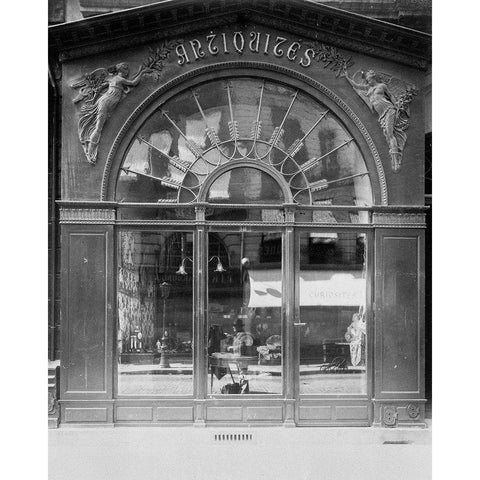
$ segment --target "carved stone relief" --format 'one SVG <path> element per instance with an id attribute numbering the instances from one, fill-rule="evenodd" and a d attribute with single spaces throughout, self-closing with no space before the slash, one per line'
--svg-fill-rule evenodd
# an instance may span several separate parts
<path id="1" fill-rule="evenodd" d="M 151 50 L 148 56 L 131 79 L 129 78 L 130 70 L 128 63 L 124 62 L 108 68 L 99 68 L 87 74 L 81 79 L 70 85 L 74 89 L 78 89 L 80 93 L 72 100 L 76 104 L 81 104 L 78 125 L 78 133 L 87 161 L 93 165 L 97 162 L 98 147 L 104 125 L 121 100 L 128 94 L 132 87 L 136 87 L 145 75 L 157 81 L 171 50 L 177 45 L 178 41 L 173 42 L 165 42 L 159 47 Z"/>
<path id="2" fill-rule="evenodd" d="M 408 404 L 406 408 L 408 414 L 410 418 L 415 419 L 419 417 L 420 413 L 420 408 L 418 405 L 414 404 Z"/>
<path id="3" fill-rule="evenodd" d="M 354 65 L 354 63 L 351 57 L 346 58 L 339 53 L 336 47 L 326 45 L 318 42 L 306 44 L 313 50 L 313 58 L 318 62 L 322 62 L 325 68 L 327 68 L 335 72 L 337 78 L 350 67 Z"/>
<path id="4" fill-rule="evenodd" d="M 48 414 L 54 414 L 56 411 L 57 403 L 54 394 L 50 391 L 48 391 Z"/>
<path id="5" fill-rule="evenodd" d="M 394 427 L 397 421 L 397 416 L 396 408 L 392 406 L 387 406 L 383 408 L 383 422 L 385 426 Z"/>
<path id="6" fill-rule="evenodd" d="M 409 126 L 409 119 L 410 115 L 409 106 L 413 98 L 417 93 L 416 87 L 388 74 L 371 70 L 366 72 L 358 71 L 350 78 L 346 67 L 342 73 L 354 90 L 368 106 L 372 112 L 378 114 L 378 120 L 388 144 L 393 173 L 399 172 L 402 164 L 403 151 L 407 138 L 406 131 Z"/>

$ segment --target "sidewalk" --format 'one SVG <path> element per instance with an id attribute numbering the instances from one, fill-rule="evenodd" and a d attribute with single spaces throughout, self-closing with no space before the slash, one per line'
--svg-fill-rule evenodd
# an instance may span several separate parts
<path id="1" fill-rule="evenodd" d="M 208 480 L 368 480 L 429 480 L 431 476 L 431 428 L 423 429 L 347 428 L 312 428 L 258 427 L 254 428 L 216 427 L 198 428 L 188 427 L 168 427 L 62 428 L 49 430 L 49 480 Z"/>

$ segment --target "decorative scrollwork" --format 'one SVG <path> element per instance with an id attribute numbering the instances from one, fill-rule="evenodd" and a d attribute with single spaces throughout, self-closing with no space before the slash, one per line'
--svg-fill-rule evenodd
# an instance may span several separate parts
<path id="1" fill-rule="evenodd" d="M 420 408 L 418 405 L 412 404 L 408 404 L 406 408 L 409 417 L 415 419 L 419 417 L 420 413 Z"/>
<path id="2" fill-rule="evenodd" d="M 48 413 L 51 414 L 55 413 L 56 409 L 56 400 L 54 395 L 50 390 L 48 393 Z"/>
<path id="3" fill-rule="evenodd" d="M 397 417 L 398 415 L 396 411 L 396 407 L 388 406 L 383 408 L 383 422 L 385 425 L 390 427 L 395 425 L 397 421 Z"/>

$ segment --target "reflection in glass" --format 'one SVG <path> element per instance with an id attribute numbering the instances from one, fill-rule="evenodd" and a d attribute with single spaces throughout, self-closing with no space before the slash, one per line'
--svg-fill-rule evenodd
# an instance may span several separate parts
<path id="1" fill-rule="evenodd" d="M 301 322 L 306 324 L 302 329 L 300 335 L 300 394 L 366 394 L 366 316 L 365 312 L 366 296 L 366 253 L 365 234 L 354 232 L 309 233 L 300 234 L 300 262 L 299 285 L 300 312 Z"/>
<path id="2" fill-rule="evenodd" d="M 192 346 L 192 327 L 193 311 L 191 266 L 185 276 L 175 273 L 183 258 L 192 258 L 193 233 L 121 231 L 119 237 L 117 300 L 118 308 L 117 350 L 118 360 L 118 394 L 123 395 L 193 395 Z"/>
<path id="3" fill-rule="evenodd" d="M 208 393 L 212 395 L 251 394 L 282 394 L 282 343 L 281 320 L 282 299 L 281 258 L 282 241 L 280 233 L 223 233 L 209 234 L 208 292 Z M 213 255 L 221 245 L 229 262 L 222 261 L 226 271 L 220 273 L 217 268 L 217 260 Z"/>
<path id="4" fill-rule="evenodd" d="M 214 181 L 209 190 L 207 200 L 212 203 L 254 204 L 279 203 L 284 203 L 283 194 L 277 182 L 269 175 L 258 169 L 241 167 L 229 170 Z"/>
<path id="5" fill-rule="evenodd" d="M 324 104 L 300 91 L 276 82 L 250 77 L 232 78 L 222 80 L 212 80 L 175 95 L 145 121 L 128 148 L 117 183 L 116 200 L 121 201 L 143 201 L 173 203 L 189 203 L 198 201 L 200 186 L 215 169 L 230 162 L 247 160 L 259 162 L 282 175 L 295 203 L 309 205 L 317 201 L 330 201 L 335 205 L 371 206 L 372 191 L 365 162 L 356 142 L 337 117 Z M 234 170 L 220 179 L 226 184 L 232 182 L 241 185 L 243 181 L 231 177 L 242 176 L 241 170 Z M 222 185 L 218 184 L 210 196 L 213 201 L 223 201 Z M 266 194 L 253 191 L 246 194 L 246 203 L 252 203 L 252 198 L 261 198 Z M 267 176 L 249 168 L 247 173 L 254 178 L 262 175 L 262 180 L 268 183 Z M 252 188 L 258 183 L 258 179 L 245 186 Z"/>

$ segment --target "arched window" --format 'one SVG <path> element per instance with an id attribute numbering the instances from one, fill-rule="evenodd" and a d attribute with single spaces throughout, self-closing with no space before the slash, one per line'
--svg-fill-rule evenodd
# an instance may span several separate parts
<path id="1" fill-rule="evenodd" d="M 239 77 L 226 80 L 209 81 L 175 95 L 153 112 L 145 121 L 129 145 L 117 181 L 116 200 L 122 202 L 194 203 L 200 200 L 201 187 L 209 177 L 225 165 L 246 162 L 263 166 L 262 170 L 247 168 L 231 170 L 218 178 L 211 187 L 206 200 L 213 203 L 224 202 L 241 203 L 272 203 L 285 201 L 277 187 L 270 191 L 276 182 L 271 176 L 281 177 L 294 203 L 305 205 L 320 204 L 370 206 L 372 202 L 372 190 L 366 163 L 355 140 L 336 115 L 318 100 L 294 88 L 274 81 L 251 77 Z"/>

